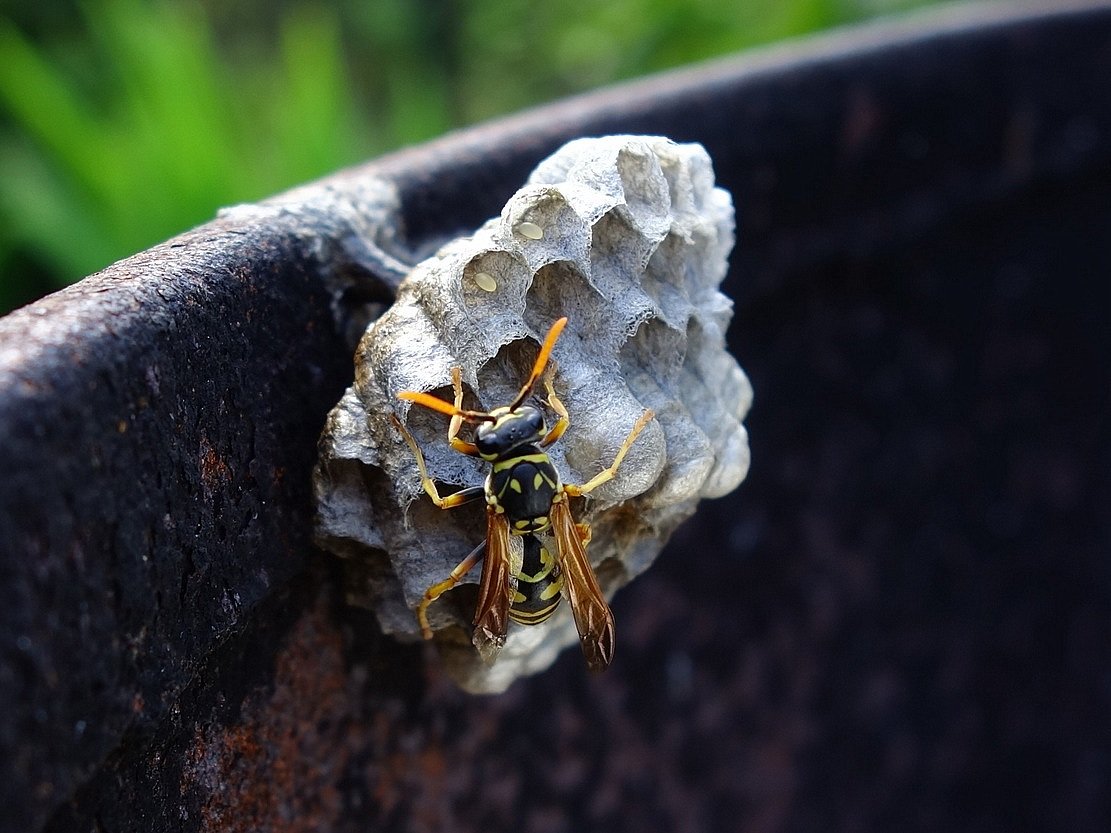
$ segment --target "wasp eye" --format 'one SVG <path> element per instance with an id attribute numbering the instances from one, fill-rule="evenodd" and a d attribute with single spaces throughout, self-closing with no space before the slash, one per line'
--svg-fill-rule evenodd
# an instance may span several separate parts
<path id="1" fill-rule="evenodd" d="M 498 441 L 498 437 L 494 430 L 494 425 L 491 423 L 481 423 L 475 432 L 474 442 L 480 453 L 485 454 L 495 453 Z"/>
<path id="2" fill-rule="evenodd" d="M 515 413 L 517 418 L 515 434 L 519 442 L 526 442 L 542 433 L 544 428 L 544 421 L 542 413 L 533 406 L 526 405 L 520 407 Z"/>
<path id="3" fill-rule="evenodd" d="M 527 414 L 526 418 L 530 429 L 534 432 L 539 432 L 543 429 L 544 425 L 543 417 L 540 411 L 535 409 L 530 409 L 530 413 Z"/>

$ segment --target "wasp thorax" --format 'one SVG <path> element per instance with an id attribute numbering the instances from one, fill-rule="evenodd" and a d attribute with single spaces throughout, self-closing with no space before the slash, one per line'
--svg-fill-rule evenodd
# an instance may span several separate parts
<path id="1" fill-rule="evenodd" d="M 498 408 L 489 413 L 495 418 L 493 422 L 481 422 L 477 428 L 474 441 L 479 451 L 484 457 L 501 456 L 523 445 L 539 442 L 545 432 L 546 428 L 542 413 L 537 408 L 527 405 L 522 405 L 516 409 Z"/>

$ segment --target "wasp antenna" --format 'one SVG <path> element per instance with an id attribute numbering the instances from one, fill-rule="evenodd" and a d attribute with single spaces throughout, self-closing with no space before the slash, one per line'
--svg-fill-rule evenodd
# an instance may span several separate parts
<path id="1" fill-rule="evenodd" d="M 553 323 L 546 336 L 529 378 L 509 407 L 510 411 L 516 410 L 530 396 L 535 385 L 543 373 L 555 344 L 568 321 L 567 317 L 562 317 Z"/>
<path id="2" fill-rule="evenodd" d="M 467 421 L 471 422 L 494 421 L 494 417 L 484 412 L 480 412 L 457 409 L 453 404 L 426 393 L 410 391 L 402 391 L 397 394 L 399 399 L 413 402 L 422 406 L 450 416 L 458 416 Z"/>

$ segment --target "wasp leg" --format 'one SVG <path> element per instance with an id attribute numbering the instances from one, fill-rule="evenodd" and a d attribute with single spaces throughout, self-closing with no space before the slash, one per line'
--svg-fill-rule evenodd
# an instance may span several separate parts
<path id="1" fill-rule="evenodd" d="M 473 443 L 462 440 L 457 436 L 463 424 L 462 409 L 463 393 L 461 377 L 461 368 L 455 367 L 451 370 L 454 393 L 454 407 L 457 413 L 453 415 L 449 424 L 448 435 L 448 440 L 453 449 L 468 456 L 479 456 L 478 448 Z"/>
<path id="2" fill-rule="evenodd" d="M 566 408 L 556 395 L 552 386 L 550 379 L 546 374 L 544 381 L 545 387 L 547 392 L 546 401 L 548 405 L 558 416 L 558 420 L 539 444 L 543 449 L 556 442 L 563 434 L 569 426 L 569 416 Z"/>
<path id="3" fill-rule="evenodd" d="M 639 434 L 654 416 L 654 411 L 647 410 L 636 422 L 619 449 L 612 464 L 583 485 L 566 484 L 563 490 L 572 497 L 587 494 L 599 486 L 613 479 L 621 463 Z"/>
<path id="4" fill-rule="evenodd" d="M 590 524 L 585 522 L 575 523 L 576 527 L 584 548 L 588 546 L 592 538 L 592 532 Z"/>
<path id="5" fill-rule="evenodd" d="M 486 546 L 485 539 L 461 562 L 454 568 L 448 578 L 443 581 L 433 585 L 427 589 L 417 609 L 417 615 L 423 639 L 432 639 L 433 633 L 427 618 L 427 608 L 444 593 L 456 586 L 469 571 L 484 557 Z"/>
<path id="6" fill-rule="evenodd" d="M 397 417 L 392 414 L 390 416 L 395 426 L 412 450 L 417 464 L 423 489 L 437 506 L 442 509 L 450 509 L 476 500 L 484 495 L 484 487 L 478 486 L 465 488 L 445 497 L 441 497 L 434 482 L 428 473 L 422 453 L 415 440 Z"/>

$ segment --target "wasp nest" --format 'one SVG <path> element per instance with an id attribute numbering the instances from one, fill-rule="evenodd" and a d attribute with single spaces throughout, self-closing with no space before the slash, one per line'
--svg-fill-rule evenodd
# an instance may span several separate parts
<path id="1" fill-rule="evenodd" d="M 570 413 L 570 429 L 548 450 L 565 483 L 584 483 L 611 462 L 628 431 L 647 408 L 655 413 L 612 480 L 572 505 L 577 518 L 593 526 L 589 555 L 606 596 L 650 566 L 675 526 L 691 515 L 700 499 L 724 495 L 741 483 L 750 462 L 744 419 L 753 395 L 747 378 L 724 346 L 732 303 L 718 290 L 734 240 L 734 213 L 729 193 L 715 187 L 711 162 L 703 147 L 655 137 L 618 136 L 572 141 L 541 164 L 501 212 L 469 237 L 454 240 L 413 270 L 400 286 L 396 303 L 366 330 L 355 355 L 356 381 L 330 414 L 324 433 L 315 484 L 319 510 L 318 539 L 324 547 L 348 559 L 348 598 L 374 610 L 385 632 L 419 639 L 415 609 L 429 586 L 442 580 L 486 534 L 483 502 L 441 511 L 423 494 L 413 454 L 390 421 L 390 413 L 402 419 L 421 446 L 431 475 L 443 491 L 483 484 L 489 464 L 454 452 L 445 440 L 449 417 L 396 399 L 400 391 L 426 391 L 450 401 L 452 367 L 462 368 L 466 409 L 487 410 L 510 403 L 532 367 L 540 342 L 556 318 L 570 320 L 553 353 L 552 385 Z M 518 676 L 545 669 L 577 637 L 567 604 L 545 625 L 527 628 L 513 624 L 496 664 L 483 664 L 469 642 L 480 567 L 430 607 L 430 618 L 448 667 L 462 686 L 475 691 L 501 691 Z"/>

